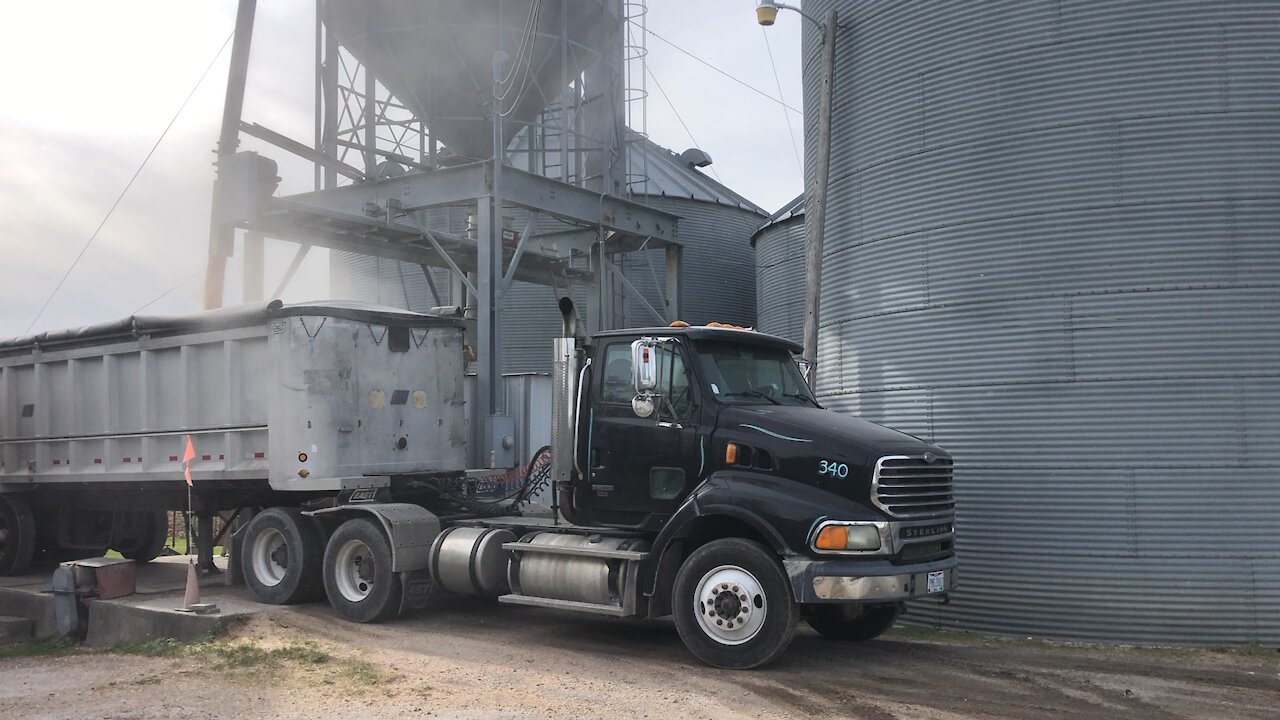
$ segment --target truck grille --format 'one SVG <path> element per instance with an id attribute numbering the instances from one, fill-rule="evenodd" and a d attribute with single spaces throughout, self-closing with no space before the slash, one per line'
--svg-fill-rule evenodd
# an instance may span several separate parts
<path id="1" fill-rule="evenodd" d="M 891 516 L 901 518 L 948 516 L 954 513 L 952 460 L 940 458 L 928 461 L 922 456 L 884 456 L 877 461 L 872 486 L 872 500 L 875 505 Z"/>

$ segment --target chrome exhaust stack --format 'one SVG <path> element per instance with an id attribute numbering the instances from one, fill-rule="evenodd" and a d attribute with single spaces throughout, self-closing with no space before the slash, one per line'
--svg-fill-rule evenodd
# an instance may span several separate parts
<path id="1" fill-rule="evenodd" d="M 563 515 L 568 520 L 573 523 L 572 512 L 574 456 L 576 448 L 577 408 L 579 373 L 578 348 L 579 322 L 574 304 L 570 298 L 564 297 L 558 300 L 563 322 L 562 337 L 554 339 L 554 352 L 552 372 L 552 413 L 551 438 L 553 497 L 553 512 Z"/>

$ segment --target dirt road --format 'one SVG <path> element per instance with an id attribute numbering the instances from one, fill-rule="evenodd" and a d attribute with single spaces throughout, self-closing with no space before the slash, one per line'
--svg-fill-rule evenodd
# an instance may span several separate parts
<path id="1" fill-rule="evenodd" d="M 381 626 L 355 626 L 336 620 L 323 605 L 286 610 L 253 622 L 209 649 L 178 648 L 159 657 L 76 652 L 55 657 L 22 657 L 0 660 L 0 718 L 154 718 L 187 717 L 374 718 L 378 717 L 639 718 L 835 717 L 850 718 L 1276 718 L 1280 712 L 1280 655 L 1261 651 L 1254 653 L 1061 646 L 909 631 L 859 646 L 829 642 L 804 629 L 781 662 L 758 672 L 723 672 L 700 665 L 687 654 L 669 623 L 632 624 L 457 602 L 428 615 Z"/>

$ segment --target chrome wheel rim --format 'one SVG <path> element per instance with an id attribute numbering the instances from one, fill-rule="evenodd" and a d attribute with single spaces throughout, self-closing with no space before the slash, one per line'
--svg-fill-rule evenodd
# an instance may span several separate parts
<path id="1" fill-rule="evenodd" d="M 356 538 L 344 543 L 339 549 L 335 557 L 334 575 L 336 587 L 343 598 L 351 602 L 360 602 L 367 598 L 374 588 L 375 563 L 371 550 L 367 544 Z"/>
<path id="2" fill-rule="evenodd" d="M 255 538 L 251 555 L 254 575 L 263 586 L 274 587 L 282 582 L 288 571 L 288 546 L 283 533 L 273 528 L 267 528 Z"/>
<path id="3" fill-rule="evenodd" d="M 764 624 L 768 609 L 767 602 L 761 583 L 750 573 L 739 566 L 723 565 L 708 571 L 698 583 L 693 601 L 695 614 L 704 633 L 717 642 L 726 645 L 738 645 L 748 642 L 757 635 Z"/>

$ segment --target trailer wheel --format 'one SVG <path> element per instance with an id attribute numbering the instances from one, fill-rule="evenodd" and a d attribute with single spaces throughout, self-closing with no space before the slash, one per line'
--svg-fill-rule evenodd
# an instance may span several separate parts
<path id="1" fill-rule="evenodd" d="M 321 589 L 321 570 L 323 539 L 314 521 L 292 508 L 270 508 L 255 516 L 246 528 L 240 558 L 246 584 L 260 601 L 277 605 L 298 603 L 318 599 Z"/>
<path id="2" fill-rule="evenodd" d="M 147 563 L 160 555 L 164 548 L 168 538 L 168 513 L 164 511 L 153 511 L 146 514 L 143 520 L 138 523 L 140 529 L 135 536 L 128 538 L 128 542 L 119 547 L 113 548 L 125 558 L 133 560 L 138 563 Z"/>
<path id="3" fill-rule="evenodd" d="M 366 518 L 356 518 L 344 522 L 329 539 L 324 558 L 324 586 L 331 605 L 345 619 L 362 623 L 379 622 L 390 618 L 398 612 L 401 595 L 400 577 L 392 570 L 391 548 L 381 529 L 373 521 Z"/>
<path id="4" fill-rule="evenodd" d="M 799 619 L 799 609 L 793 600 L 787 577 L 772 553 L 759 543 L 741 538 L 725 538 L 711 542 L 695 550 L 680 567 L 674 583 L 673 614 L 678 633 L 688 649 L 703 662 L 716 667 L 731 669 L 749 669 L 769 663 L 778 657 L 792 641 Z"/>
<path id="5" fill-rule="evenodd" d="M 876 638 L 891 628 L 901 613 L 901 607 L 897 605 L 883 605 L 865 606 L 841 604 L 824 604 L 808 607 L 805 614 L 807 623 L 820 634 L 831 639 L 845 641 L 866 641 Z"/>
<path id="6" fill-rule="evenodd" d="M 23 497 L 10 494 L 0 494 L 0 576 L 21 575 L 29 570 L 36 548 L 35 521 L 29 505 Z"/>

